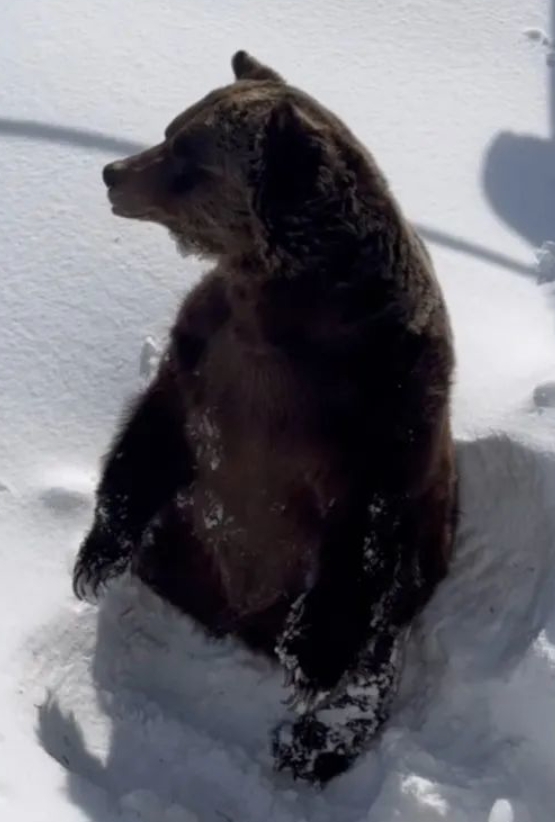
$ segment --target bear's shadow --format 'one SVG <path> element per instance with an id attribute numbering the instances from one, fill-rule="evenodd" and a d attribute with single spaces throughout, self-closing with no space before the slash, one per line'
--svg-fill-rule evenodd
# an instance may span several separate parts
<path id="1" fill-rule="evenodd" d="M 68 651 L 64 674 L 39 712 L 37 732 L 41 745 L 67 769 L 67 795 L 96 822 L 126 818 L 155 822 L 190 822 L 196 814 L 200 820 L 303 820 L 318 816 L 323 806 L 317 793 L 273 773 L 268 753 L 268 733 L 284 712 L 280 676 L 265 662 L 227 642 L 210 643 L 185 620 L 136 583 L 126 579 L 113 586 L 96 613 L 91 607 L 80 610 L 74 624 L 65 627 Z M 472 697 L 459 706 L 454 693 L 442 702 L 442 686 L 453 673 L 467 682 L 500 679 L 522 659 L 554 610 L 551 595 L 555 564 L 555 512 L 549 502 L 555 498 L 555 462 L 551 456 L 505 436 L 494 435 L 458 445 L 462 511 L 455 558 L 450 573 L 414 629 L 397 715 L 391 720 L 396 734 L 433 757 L 457 760 L 456 746 L 444 745 L 440 734 L 430 731 L 437 723 L 449 725 L 449 715 L 473 711 Z M 325 791 L 330 803 L 327 819 L 347 822 L 361 818 L 378 797 L 385 774 L 380 743 L 351 773 L 337 780 Z M 493 765 L 498 742 L 485 740 L 483 723 L 480 729 L 481 771 Z M 92 662 L 87 673 L 71 662 L 86 652 L 88 632 Z M 416 797 L 412 819 L 421 819 Z"/>

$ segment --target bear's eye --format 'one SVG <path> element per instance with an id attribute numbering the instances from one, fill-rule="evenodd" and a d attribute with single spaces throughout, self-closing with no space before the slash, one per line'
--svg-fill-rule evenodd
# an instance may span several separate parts
<path id="1" fill-rule="evenodd" d="M 174 162 L 171 176 L 170 185 L 172 193 L 176 194 L 183 193 L 190 190 L 201 182 L 206 176 L 205 170 L 189 161 Z"/>
<path id="2" fill-rule="evenodd" d="M 185 134 L 178 134 L 170 144 L 170 150 L 172 162 L 172 172 L 170 184 L 172 193 L 179 194 L 188 191 L 206 178 L 207 174 L 206 166 L 201 161 L 202 147 L 195 135 Z"/>
<path id="3" fill-rule="evenodd" d="M 178 134 L 172 141 L 170 147 L 172 156 L 176 159 L 188 158 L 196 153 L 197 146 L 195 145 L 196 141 L 191 139 L 188 134 Z"/>

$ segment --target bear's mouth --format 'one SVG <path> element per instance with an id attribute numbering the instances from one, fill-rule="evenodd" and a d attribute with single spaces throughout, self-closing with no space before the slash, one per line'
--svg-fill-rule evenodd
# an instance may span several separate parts
<path id="1" fill-rule="evenodd" d="M 125 194 L 119 190 L 114 188 L 108 188 L 108 199 L 111 205 L 111 210 L 114 215 L 129 219 L 150 220 L 156 219 L 153 209 L 140 202 L 136 199 Z"/>

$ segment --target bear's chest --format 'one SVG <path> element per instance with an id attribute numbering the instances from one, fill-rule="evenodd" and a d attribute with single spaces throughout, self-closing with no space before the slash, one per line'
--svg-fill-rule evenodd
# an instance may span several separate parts
<path id="1" fill-rule="evenodd" d="M 194 401 L 188 411 L 187 437 L 195 459 L 195 482 L 189 499 L 195 532 L 212 556 L 220 576 L 230 607 L 240 613 L 257 612 L 275 603 L 283 594 L 294 595 L 302 591 L 315 573 L 326 515 L 344 492 L 344 483 L 337 465 L 337 455 L 321 434 L 322 412 L 311 385 L 304 383 L 292 365 L 278 354 L 263 355 L 237 344 L 230 332 L 213 341 L 198 375 Z"/>

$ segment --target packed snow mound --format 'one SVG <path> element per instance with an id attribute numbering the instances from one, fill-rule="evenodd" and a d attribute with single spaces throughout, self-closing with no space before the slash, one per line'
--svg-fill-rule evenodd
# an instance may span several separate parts
<path id="1" fill-rule="evenodd" d="M 23 680 L 38 683 L 24 698 L 39 705 L 35 728 L 41 745 L 66 769 L 68 795 L 96 822 L 114 819 L 171 822 L 224 819 L 248 821 L 387 822 L 402 818 L 415 822 L 488 820 L 498 822 L 514 819 L 547 820 L 555 801 L 555 765 L 539 767 L 543 746 L 551 744 L 545 713 L 555 688 L 551 668 L 555 664 L 553 578 L 555 571 L 555 456 L 508 435 L 492 435 L 459 444 L 461 479 L 461 524 L 452 571 L 412 630 L 403 680 L 393 716 L 381 738 L 360 764 L 321 793 L 274 774 L 268 750 L 268 731 L 285 713 L 280 673 L 231 641 L 209 642 L 188 621 L 131 578 L 115 583 L 98 608 L 78 605 L 67 608 L 29 644 Z"/>

